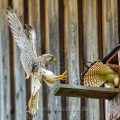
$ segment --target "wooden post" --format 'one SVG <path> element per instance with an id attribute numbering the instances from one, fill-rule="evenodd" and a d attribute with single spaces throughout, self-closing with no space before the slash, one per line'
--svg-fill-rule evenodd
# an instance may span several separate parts
<path id="1" fill-rule="evenodd" d="M 13 47 L 14 53 L 14 64 L 13 62 L 15 69 L 14 74 L 15 90 L 15 108 L 16 112 L 15 116 L 15 120 L 22 120 L 20 119 L 24 120 L 26 117 L 26 88 L 25 73 L 20 60 L 20 50 L 18 46 L 17 47 L 15 40 L 14 42 L 14 47 L 13 45 L 14 49 Z M 15 0 L 11 1 L 13 2 L 13 9 L 16 9 L 17 11 L 17 15 L 18 15 L 21 22 L 24 23 L 23 18 L 24 17 L 23 14 L 24 13 L 23 4 L 24 3 L 23 0 Z"/>
<path id="2" fill-rule="evenodd" d="M 57 61 L 50 66 L 50 69 L 56 74 L 60 74 L 59 68 L 60 66 L 59 55 L 60 57 L 59 50 L 59 26 L 58 9 L 58 0 L 45 0 L 45 23 L 46 21 L 45 26 L 45 33 L 46 31 L 45 36 L 46 48 L 46 52 L 52 54 L 56 57 Z M 60 112 L 61 104 L 61 100 L 60 102 L 61 98 L 59 97 L 55 97 L 54 94 L 53 90 L 55 86 L 55 85 L 53 86 L 48 88 L 47 91 L 48 95 L 47 93 L 47 99 L 48 107 L 47 105 L 48 115 L 47 113 L 48 117 L 48 120 L 61 120 L 61 110 Z M 57 85 L 60 82 L 56 82 Z"/>
<path id="3" fill-rule="evenodd" d="M 65 56 L 66 62 L 65 60 L 66 66 L 67 71 L 68 69 L 68 83 L 71 84 L 75 85 L 80 84 L 80 78 L 79 55 L 79 46 L 78 25 L 78 5 L 77 7 L 78 1 L 76 0 L 64 0 L 64 33 L 65 31 L 64 36 L 65 43 L 64 41 L 65 47 Z M 79 120 L 80 118 L 80 98 L 76 98 L 70 97 L 72 98 L 67 98 L 67 103 L 66 107 L 67 113 L 67 119 L 72 120 L 74 119 Z"/>
<path id="4" fill-rule="evenodd" d="M 0 22 L 0 120 L 10 120 L 11 118 L 11 113 L 10 108 L 11 110 L 10 103 L 10 72 L 9 74 L 10 69 L 9 64 L 10 64 L 9 53 L 9 36 L 8 29 L 7 20 L 6 13 L 6 9 L 8 5 L 8 4 L 7 0 L 1 0 L 0 3 L 0 12 L 1 10 L 0 17 L 1 15 Z"/>
<path id="5" fill-rule="evenodd" d="M 98 36 L 97 32 L 98 34 L 98 29 L 96 28 L 98 28 L 97 24 L 98 26 L 97 19 L 97 0 L 83 0 L 83 26 L 84 36 L 83 34 L 84 42 L 84 65 L 89 65 L 88 61 L 89 62 L 92 62 L 98 60 L 99 56 L 99 51 L 98 53 L 99 49 Z M 99 100 L 91 99 L 86 99 L 85 102 L 85 119 L 87 120 L 91 120 L 95 119 L 99 120 L 101 118 L 102 120 L 100 113 L 100 102 Z"/>
<path id="6" fill-rule="evenodd" d="M 2 27 L 3 23 L 3 17 L 2 18 L 1 20 L 0 18 L 0 99 L 1 97 L 0 102 L 0 112 L 1 110 L 0 115 L 0 119 L 3 120 L 5 119 L 5 111 L 4 107 L 5 103 L 4 96 L 4 83 L 3 80 L 4 82 L 3 77 L 4 79 L 3 74 L 3 59 L 2 61 L 3 57 L 3 53 L 1 52 L 3 52 L 2 47 L 2 37 L 3 31 L 2 33 L 3 25 Z M 0 1 L 0 9 L 2 12 L 2 1 Z M 2 14 L 2 13 L 1 11 L 0 16 L 3 16 Z"/>

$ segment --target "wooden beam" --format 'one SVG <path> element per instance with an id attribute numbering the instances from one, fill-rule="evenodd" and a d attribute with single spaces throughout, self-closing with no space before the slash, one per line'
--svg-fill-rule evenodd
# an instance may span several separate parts
<path id="1" fill-rule="evenodd" d="M 88 98 L 103 99 L 111 99 L 118 95 L 119 91 L 119 89 L 115 88 L 106 88 L 98 87 L 100 88 L 96 87 L 91 87 L 79 85 L 73 85 L 65 84 L 61 84 L 57 86 L 55 90 L 55 95 L 57 96 L 61 96 L 76 97 L 83 97 Z"/>
<path id="2" fill-rule="evenodd" d="M 60 54 L 59 52 L 60 56 L 60 73 L 63 73 L 65 70 L 65 62 L 66 58 L 65 51 L 65 28 L 64 30 L 65 24 L 65 14 L 64 1 L 62 0 L 58 0 L 58 5 L 59 19 L 59 38 L 60 44 L 59 42 L 60 47 L 59 45 L 59 50 Z M 66 97 L 61 97 L 61 107 L 62 111 L 61 112 L 61 116 L 62 118 L 60 119 L 65 120 L 67 119 L 67 111 L 65 110 L 67 106 L 67 101 Z M 65 83 L 69 81 L 60 81 L 61 83 Z"/>
<path id="3" fill-rule="evenodd" d="M 24 120 L 26 117 L 26 91 L 25 76 L 25 72 L 21 63 L 20 58 L 20 50 L 17 44 L 16 45 L 16 41 L 13 39 L 12 43 L 13 45 L 11 49 L 13 50 L 13 59 L 10 59 L 14 61 L 11 61 L 13 65 L 14 69 L 12 70 L 14 70 L 13 73 L 10 74 L 13 74 L 14 93 L 13 96 L 15 100 L 14 102 L 15 107 L 14 108 L 15 110 L 13 114 L 14 116 L 15 114 L 15 118 L 11 119 L 13 118 L 10 119 L 15 120 L 13 119 L 18 120 L 22 120 L 20 119 Z M 17 10 L 17 15 L 19 18 L 23 26 L 24 24 L 24 15 L 23 6 L 24 0 L 12 0 L 13 8 L 15 10 Z M 12 87 L 11 85 L 11 89 L 13 89 Z"/>
<path id="4" fill-rule="evenodd" d="M 45 0 L 45 40 L 46 46 L 45 44 L 46 53 L 49 53 L 55 56 L 57 60 L 54 64 L 55 65 L 50 65 L 49 68 L 51 70 L 56 74 L 60 74 L 60 63 L 59 59 L 60 61 L 59 44 L 59 19 L 58 4 L 58 0 Z M 47 95 L 46 101 L 47 103 L 47 108 L 50 108 L 46 110 L 44 116 L 48 116 L 48 118 L 44 117 L 48 120 L 61 120 L 61 118 L 62 116 L 60 111 L 59 110 L 61 107 L 61 97 L 55 97 L 53 93 L 54 86 L 50 87 L 47 87 L 46 91 L 45 91 Z M 59 84 L 59 81 L 58 83 L 56 82 L 55 84 Z"/>
<path id="5" fill-rule="evenodd" d="M 80 55 L 79 50 L 80 46 L 79 45 L 79 33 L 78 16 L 78 1 L 76 0 L 65 0 L 63 1 L 64 5 L 64 45 L 65 51 L 64 49 L 65 55 L 65 68 L 68 72 L 68 78 L 72 78 L 67 81 L 70 84 L 80 84 L 80 66 L 79 61 L 80 63 L 79 56 Z M 81 102 L 79 98 L 67 98 L 66 100 L 67 104 L 67 108 L 69 108 L 69 110 L 67 110 L 67 119 L 72 120 L 76 118 L 80 119 L 81 118 L 80 113 L 81 106 L 80 104 Z"/>
<path id="6" fill-rule="evenodd" d="M 9 42 L 10 44 L 9 38 L 8 27 L 6 13 L 6 9 L 8 6 L 8 1 L 6 0 L 1 0 L 0 3 L 0 12 L 1 10 L 0 17 L 1 15 L 0 22 L 0 120 L 11 120 L 11 116 L 12 110 L 10 104 L 11 102 L 10 97 L 11 99 L 10 92 L 10 84 L 13 84 L 10 81 L 10 72 L 9 74 L 10 68 L 10 60 L 9 56 L 10 58 L 9 51 Z"/>
<path id="7" fill-rule="evenodd" d="M 98 18 L 97 20 L 98 15 L 98 11 L 97 8 L 98 10 L 97 3 L 99 1 L 95 0 L 82 0 L 83 14 L 83 31 L 84 47 L 84 65 L 89 65 L 88 62 L 92 62 L 98 60 L 99 56 L 99 48 L 100 44 L 98 33 L 99 29 L 98 31 Z M 85 112 L 85 120 L 96 120 L 97 117 L 97 120 L 100 120 L 101 119 L 100 106 L 100 101 L 95 99 L 96 100 L 92 99 L 85 99 L 85 104 L 83 108 Z M 86 69 L 85 67 L 84 71 Z M 99 34 L 100 36 L 100 33 Z M 95 109 L 92 109 L 93 108 Z"/>

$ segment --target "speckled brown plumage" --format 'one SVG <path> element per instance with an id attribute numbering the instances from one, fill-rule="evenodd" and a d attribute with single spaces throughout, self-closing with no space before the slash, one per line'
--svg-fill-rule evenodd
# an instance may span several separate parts
<path id="1" fill-rule="evenodd" d="M 108 82 L 109 84 L 109 82 L 113 84 L 114 87 L 114 80 L 119 79 L 118 73 L 117 73 L 110 68 L 107 64 L 104 64 L 100 61 L 96 61 L 95 63 L 91 65 L 91 66 L 88 70 L 87 69 L 83 75 L 84 83 L 85 86 L 91 86 L 100 87 L 103 83 Z"/>

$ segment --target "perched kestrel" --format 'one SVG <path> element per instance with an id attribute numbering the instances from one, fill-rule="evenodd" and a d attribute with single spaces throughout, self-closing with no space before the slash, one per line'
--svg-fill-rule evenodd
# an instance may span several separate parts
<path id="1" fill-rule="evenodd" d="M 83 75 L 84 81 L 84 85 L 87 86 L 92 86 L 99 87 L 103 85 L 105 82 L 106 87 L 112 88 L 118 86 L 119 78 L 118 72 L 119 66 L 119 65 L 108 64 L 104 64 L 100 61 L 96 61 L 96 62 L 92 64 L 90 68 L 86 71 L 85 72 Z"/>
<path id="2" fill-rule="evenodd" d="M 62 75 L 56 75 L 51 71 L 47 70 L 46 67 L 48 65 L 52 62 L 55 61 L 55 57 L 54 56 L 50 54 L 46 54 L 39 56 L 37 56 L 36 51 L 35 45 L 36 37 L 35 29 L 31 26 L 30 25 L 26 25 L 26 29 L 23 29 L 23 27 L 19 19 L 15 13 L 15 12 L 10 9 L 8 11 L 7 9 L 8 24 L 9 22 L 10 29 L 16 42 L 20 49 L 21 54 L 20 55 L 21 62 L 26 73 L 28 79 L 31 75 L 32 83 L 32 95 L 30 99 L 31 102 L 31 99 L 37 94 L 38 97 L 38 91 L 40 87 L 42 81 L 44 80 L 45 82 L 48 86 L 52 86 L 55 82 L 57 80 L 65 80 L 67 76 L 65 71 Z M 34 114 L 34 112 L 33 113 L 31 111 L 35 111 L 36 110 L 31 110 L 32 108 L 30 107 L 29 110 L 31 113 L 32 114 Z M 33 103 L 29 102 L 29 104 L 29 106 L 31 106 L 35 105 Z M 30 105 L 31 104 L 33 104 L 33 105 Z M 37 110 L 37 105 L 36 108 Z M 36 98 L 38 98 L 37 96 Z"/>

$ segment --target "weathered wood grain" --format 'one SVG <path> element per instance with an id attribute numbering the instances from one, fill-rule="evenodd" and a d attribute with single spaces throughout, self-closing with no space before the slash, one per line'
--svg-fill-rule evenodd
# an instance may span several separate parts
<path id="1" fill-rule="evenodd" d="M 119 35 L 120 31 L 120 23 L 119 25 L 120 17 L 120 8 L 119 10 L 120 6 L 120 1 L 118 0 L 117 1 L 117 8 L 118 12 L 117 10 L 118 14 L 117 12 L 118 22 L 118 34 L 119 44 L 120 42 L 120 33 Z"/>
<path id="2" fill-rule="evenodd" d="M 28 0 L 28 7 L 29 13 L 28 11 L 29 16 L 28 21 L 29 19 L 29 24 L 34 26 L 34 27 L 36 31 L 37 38 L 36 42 L 36 46 L 37 54 L 40 55 L 41 55 L 41 36 L 40 21 L 40 1 L 39 0 L 35 0 L 34 2 L 30 0 Z"/>
<path id="3" fill-rule="evenodd" d="M 111 50 L 112 51 L 113 48 L 117 46 L 119 42 L 118 35 L 118 15 L 117 0 L 113 0 L 109 1 L 105 0 L 106 1 L 102 0 L 102 21 L 103 25 L 102 23 L 103 44 L 103 54 L 105 57 L 107 53 L 108 54 Z M 106 103 L 106 120 L 109 120 L 111 116 L 111 120 L 112 120 L 112 116 L 113 118 L 118 112 L 119 107 L 120 105 L 120 101 L 119 103 L 120 99 L 118 98 L 117 98 L 113 99 L 114 100 L 108 102 L 107 100 Z"/>
<path id="4" fill-rule="evenodd" d="M 78 0 L 78 6 L 77 4 L 78 8 L 78 22 L 79 28 L 78 26 L 79 30 L 79 57 L 80 71 L 80 84 L 84 83 L 83 82 L 83 79 L 81 75 L 83 72 L 84 74 L 84 44 L 83 31 L 84 33 L 83 28 L 83 3 L 82 5 L 83 1 L 82 0 Z M 85 98 L 81 98 L 80 105 L 81 105 L 80 112 L 81 110 L 80 115 L 81 113 L 80 117 L 81 115 L 81 120 L 84 120 L 85 118 L 85 112 L 84 108 L 85 104 Z"/>
<path id="5" fill-rule="evenodd" d="M 40 0 L 35 0 L 34 2 L 30 0 L 28 0 L 28 12 L 29 10 L 28 15 L 28 19 L 29 23 L 28 24 L 32 25 L 35 29 L 37 37 L 35 45 L 36 47 L 37 55 L 40 56 L 42 52 L 42 47 L 41 49 L 42 44 L 41 41 L 45 41 L 41 39 L 41 29 L 42 31 L 40 24 L 41 26 L 40 21 L 41 21 L 40 18 L 41 20 L 40 15 L 41 14 L 40 11 L 41 13 L 40 8 Z M 43 120 L 43 93 L 42 95 L 43 91 L 43 87 L 41 84 L 41 87 L 39 91 L 39 110 L 37 114 L 34 119 L 35 120 L 39 120 L 37 119 Z"/>
<path id="6" fill-rule="evenodd" d="M 64 9 L 65 21 L 64 26 L 65 38 L 65 47 L 66 67 L 68 71 L 68 82 L 69 84 L 73 84 L 75 85 L 80 84 L 80 79 L 79 62 L 79 48 L 78 31 L 78 13 L 77 0 L 64 0 Z M 67 119 L 72 120 L 74 119 L 79 120 L 80 118 L 80 99 L 78 98 L 68 98 L 67 101 Z M 72 79 L 69 79 L 70 78 Z"/>
<path id="7" fill-rule="evenodd" d="M 101 0 L 97 0 L 97 31 L 98 35 L 97 33 L 98 37 L 98 44 L 99 42 L 98 49 L 99 53 L 97 54 L 99 54 L 98 58 L 100 61 L 103 57 L 103 47 L 102 34 L 102 1 Z M 104 100 L 101 100 L 99 101 L 100 105 L 99 103 L 100 109 L 100 119 L 104 119 L 105 117 L 105 104 Z"/>
<path id="8" fill-rule="evenodd" d="M 65 15 L 64 17 L 64 1 L 62 0 L 58 0 L 59 14 L 59 35 L 60 47 L 59 45 L 60 49 L 59 47 L 60 61 L 60 73 L 63 73 L 65 70 L 65 50 L 64 35 L 65 35 L 64 30 L 64 21 L 65 23 L 64 19 Z M 61 113 L 62 117 L 61 118 L 62 120 L 66 120 L 67 118 L 67 113 L 66 108 L 67 106 L 66 97 L 61 96 Z M 68 83 L 68 81 L 61 81 L 61 83 Z"/>
<path id="9" fill-rule="evenodd" d="M 0 63 L 1 64 L 0 67 L 1 70 L 0 75 L 0 100 L 1 98 L 0 107 L 0 111 L 1 111 L 0 115 L 0 119 L 3 120 L 9 120 L 11 119 L 10 106 L 10 75 L 9 70 L 10 72 L 9 63 L 10 65 L 9 52 L 9 42 L 8 29 L 7 22 L 6 13 L 6 9 L 8 4 L 7 0 L 1 0 L 0 7 L 1 15 L 0 13 L 1 18 L 0 23 L 0 30 L 1 28 L 0 35 L 0 60 L 1 58 Z"/>
<path id="10" fill-rule="evenodd" d="M 61 84 L 57 86 L 55 90 L 55 95 L 60 96 L 76 97 L 83 97 L 88 98 L 103 99 L 111 99 L 117 96 L 119 92 L 119 89 L 118 88 L 114 89 L 116 88 L 111 88 L 110 90 L 110 88 L 90 87 L 86 86 L 74 85 L 65 84 Z"/>
<path id="11" fill-rule="evenodd" d="M 15 69 L 14 69 L 15 71 L 14 72 L 15 92 L 15 106 L 16 104 L 15 109 L 16 111 L 15 120 L 22 120 L 20 119 L 24 120 L 26 117 L 26 86 L 25 73 L 20 60 L 20 50 L 18 46 L 17 47 L 15 40 L 14 42 L 14 47 L 13 45 L 14 49 L 13 47 L 14 53 L 14 65 Z M 13 5 L 13 9 L 16 9 L 17 11 L 17 15 L 18 15 L 21 22 L 24 23 L 23 19 L 24 15 L 22 14 L 24 13 L 23 9 L 24 11 L 23 6 L 23 0 L 17 0 L 19 1 L 14 0 L 12 1 Z"/>
<path id="12" fill-rule="evenodd" d="M 15 86 L 14 71 L 14 51 L 13 47 L 14 45 L 14 41 L 12 36 L 12 32 L 11 34 L 10 30 L 9 28 L 9 36 L 10 46 L 9 44 L 10 48 L 10 71 L 13 71 L 11 72 L 10 73 L 10 84 L 11 82 L 10 87 L 10 93 L 11 107 L 11 120 L 15 120 L 15 112 L 16 114 L 15 107 Z M 12 1 L 11 2 L 10 0 L 8 5 L 11 7 L 13 6 Z"/>
<path id="13" fill-rule="evenodd" d="M 2 54 L 3 56 L 2 51 L 2 33 L 3 35 L 2 30 L 3 26 L 2 28 L 3 23 L 3 19 L 4 18 L 0 19 L 0 99 L 1 97 L 0 102 L 0 112 L 1 110 L 0 115 L 0 119 L 3 120 L 4 120 L 5 116 L 5 114 L 4 110 L 5 112 L 4 107 L 4 103 L 5 105 L 4 100 L 4 88 L 3 75 L 3 66 L 2 57 L 3 59 Z M 0 10 L 2 11 L 2 5 L 2 1 L 0 1 Z M 2 13 L 1 11 L 0 16 L 2 16 Z"/>
<path id="14" fill-rule="evenodd" d="M 45 36 L 46 42 L 45 40 L 46 44 L 46 52 L 52 54 L 56 57 L 57 61 L 51 65 L 50 66 L 50 70 L 51 70 L 56 74 L 60 74 L 60 70 L 59 69 L 60 65 L 59 54 L 60 56 L 59 51 L 59 26 L 58 9 L 58 1 L 54 0 L 46 0 L 45 3 L 45 22 L 46 20 L 45 27 Z M 61 98 L 59 97 L 55 97 L 54 94 L 53 90 L 56 84 L 60 83 L 56 81 L 55 85 L 51 87 L 50 86 L 47 90 L 48 95 L 47 97 L 48 107 L 47 105 L 48 113 L 48 120 L 57 120 L 55 119 L 61 120 L 61 110 L 60 112 L 61 105 L 61 101 L 60 103 Z"/>
<path id="15" fill-rule="evenodd" d="M 103 38 L 103 54 L 105 55 L 111 51 L 112 49 L 118 45 L 118 40 L 119 42 L 118 37 L 118 21 L 117 10 L 118 12 L 117 7 L 117 0 L 111 0 L 110 2 L 106 0 L 105 1 L 103 0 L 102 3 L 102 19 L 103 25 L 102 23 Z"/>
<path id="16" fill-rule="evenodd" d="M 97 19 L 97 0 L 93 0 L 87 1 L 89 0 L 83 0 L 83 26 L 84 36 L 83 34 L 84 40 L 84 62 L 85 66 L 87 64 L 88 66 L 88 62 L 92 62 L 98 59 L 98 37 L 97 26 L 98 28 Z M 100 111 L 99 100 L 87 99 L 86 98 L 85 105 L 85 119 L 88 120 L 99 120 L 100 118 Z"/>
<path id="17" fill-rule="evenodd" d="M 0 109 L 1 113 L 0 111 L 0 119 L 3 120 L 5 119 L 5 111 L 4 107 L 5 103 L 3 102 L 5 102 L 4 97 L 4 87 L 3 74 L 3 63 L 2 59 L 3 61 L 3 56 L 2 51 L 3 53 L 2 46 L 2 37 L 3 31 L 2 33 L 3 25 L 2 27 L 3 23 L 3 16 L 1 20 L 0 18 L 0 99 L 1 97 L 0 102 L 0 107 L 1 105 Z M 0 9 L 2 12 L 2 1 L 0 1 Z M 0 13 L 0 16 L 2 16 L 2 13 Z"/>

